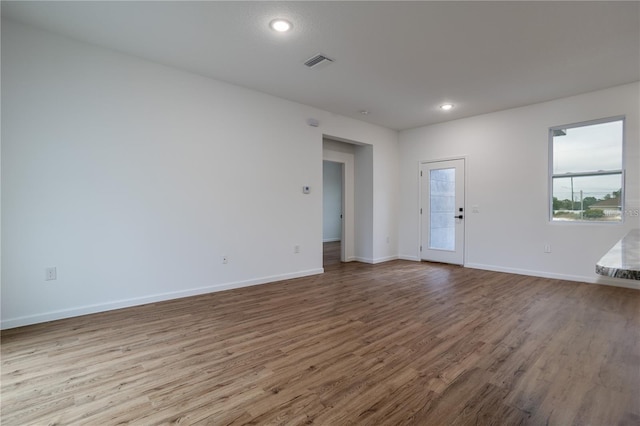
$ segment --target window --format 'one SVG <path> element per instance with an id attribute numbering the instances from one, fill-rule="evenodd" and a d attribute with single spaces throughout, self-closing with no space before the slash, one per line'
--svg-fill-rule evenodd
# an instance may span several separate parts
<path id="1" fill-rule="evenodd" d="M 550 173 L 551 199 L 551 221 L 621 222 L 623 206 L 623 149 L 624 119 L 619 117 L 578 124 L 554 127 L 549 130 L 551 161 Z"/>

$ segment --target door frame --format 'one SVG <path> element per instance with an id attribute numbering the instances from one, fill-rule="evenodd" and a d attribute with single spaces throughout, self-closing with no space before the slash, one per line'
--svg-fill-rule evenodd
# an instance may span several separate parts
<path id="1" fill-rule="evenodd" d="M 463 234 L 463 257 L 461 266 L 465 266 L 467 258 L 467 236 L 468 222 L 467 220 L 469 212 L 467 208 L 468 204 L 468 184 L 469 180 L 468 175 L 468 157 L 466 156 L 460 156 L 440 158 L 429 160 L 420 160 L 417 165 L 418 195 L 418 206 L 416 211 L 418 224 L 418 236 L 416 250 L 418 260 L 423 262 L 421 249 L 422 241 L 422 223 L 420 210 L 422 207 L 422 180 L 420 175 L 421 169 L 424 164 L 458 160 L 463 160 L 464 168 L 464 198 L 463 196 L 465 207 L 464 216 L 465 224 Z"/>
<path id="2" fill-rule="evenodd" d="M 329 150 L 323 150 L 323 161 L 328 161 L 342 164 L 342 202 L 343 207 L 342 210 L 341 253 L 341 262 L 348 262 L 354 260 L 355 236 L 355 194 L 354 190 L 355 186 L 355 170 L 354 166 L 355 162 L 354 155 L 352 154 Z"/>

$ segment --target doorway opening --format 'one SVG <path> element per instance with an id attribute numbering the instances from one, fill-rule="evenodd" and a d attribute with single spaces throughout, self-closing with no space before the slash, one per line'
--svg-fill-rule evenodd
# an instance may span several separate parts
<path id="1" fill-rule="evenodd" d="M 324 161 L 338 164 L 326 166 L 341 170 L 340 180 L 341 184 L 341 212 L 335 209 L 326 213 L 324 207 L 328 207 L 323 204 L 323 231 L 333 225 L 335 230 L 338 223 L 339 237 L 335 237 L 337 230 L 332 236 L 323 233 L 323 255 L 326 251 L 327 257 L 323 256 L 323 265 L 333 262 L 338 262 L 335 258 L 339 257 L 339 262 L 362 261 L 366 261 L 371 257 L 373 222 L 373 146 L 337 138 L 333 136 L 323 135 L 323 172 L 325 168 Z M 323 187 L 323 200 L 326 193 Z"/>
<path id="2" fill-rule="evenodd" d="M 344 207 L 344 175 L 345 163 L 323 160 L 323 267 L 333 266 L 341 263 L 342 259 L 342 246 L 344 229 L 343 225 Z"/>

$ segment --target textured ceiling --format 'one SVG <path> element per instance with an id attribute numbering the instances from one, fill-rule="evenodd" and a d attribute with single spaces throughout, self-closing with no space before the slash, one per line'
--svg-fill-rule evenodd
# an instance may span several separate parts
<path id="1" fill-rule="evenodd" d="M 36 26 L 157 62 L 394 129 L 405 129 L 544 101 L 640 80 L 640 2 L 186 2 L 10 2 L 2 1 L 2 17 Z M 276 34 L 267 27 L 274 17 L 285 17 L 295 25 L 289 34 Z M 313 70 L 303 66 L 305 60 L 320 52 L 334 59 L 334 63 Z M 446 101 L 457 105 L 452 111 L 443 112 L 437 107 Z M 366 117 L 358 112 L 364 109 L 371 111 Z"/>

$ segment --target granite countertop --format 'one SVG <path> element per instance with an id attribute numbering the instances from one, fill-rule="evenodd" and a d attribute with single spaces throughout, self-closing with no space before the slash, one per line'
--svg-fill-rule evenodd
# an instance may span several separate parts
<path id="1" fill-rule="evenodd" d="M 596 273 L 602 275 L 612 277 L 636 280 L 640 280 L 640 229 L 634 229 L 625 236 L 600 259 L 596 265 Z"/>

